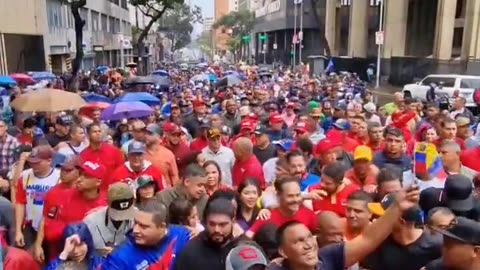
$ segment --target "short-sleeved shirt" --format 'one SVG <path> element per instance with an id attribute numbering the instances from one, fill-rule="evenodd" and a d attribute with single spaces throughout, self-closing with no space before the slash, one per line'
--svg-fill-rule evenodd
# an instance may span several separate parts
<path id="1" fill-rule="evenodd" d="M 342 190 L 335 194 L 321 199 L 313 200 L 313 209 L 315 212 L 320 211 L 331 211 L 337 213 L 341 217 L 345 217 L 345 213 L 346 203 L 348 196 L 360 188 L 356 185 L 351 184 L 349 185 L 345 185 Z M 309 191 L 320 189 L 320 184 L 309 187 Z"/>
<path id="2" fill-rule="evenodd" d="M 294 220 L 299 222 L 307 226 L 313 232 L 316 228 L 316 217 L 313 211 L 302 206 L 300 208 L 293 216 L 289 217 L 284 216 L 278 208 L 271 211 L 270 219 L 266 220 L 258 220 L 254 223 L 250 229 L 251 232 L 256 233 L 264 224 L 269 223 L 273 223 L 280 226 L 287 222 Z"/>
<path id="3" fill-rule="evenodd" d="M 319 250 L 319 263 L 316 269 L 321 270 L 345 270 L 345 265 L 344 244 L 333 244 L 325 247 Z M 274 263 L 272 263 L 265 269 L 270 270 L 292 270 L 288 264 L 288 261 L 285 261 L 281 266 Z"/>

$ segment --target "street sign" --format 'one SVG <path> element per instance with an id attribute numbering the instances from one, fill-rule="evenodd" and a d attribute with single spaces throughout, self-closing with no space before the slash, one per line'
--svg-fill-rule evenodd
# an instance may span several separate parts
<path id="1" fill-rule="evenodd" d="M 278 46 L 276 42 L 275 44 L 274 42 L 273 47 L 274 50 L 278 49 Z"/>
<path id="2" fill-rule="evenodd" d="M 262 40 L 263 41 L 267 39 L 267 35 L 265 33 L 264 35 L 260 34 L 259 36 L 259 40 Z"/>
<path id="3" fill-rule="evenodd" d="M 244 35 L 243 37 L 242 35 L 242 40 L 247 42 L 251 40 L 251 39 L 250 35 Z"/>
<path id="4" fill-rule="evenodd" d="M 375 36 L 376 40 L 376 45 L 383 45 L 384 43 L 384 32 L 382 31 L 377 31 Z"/>

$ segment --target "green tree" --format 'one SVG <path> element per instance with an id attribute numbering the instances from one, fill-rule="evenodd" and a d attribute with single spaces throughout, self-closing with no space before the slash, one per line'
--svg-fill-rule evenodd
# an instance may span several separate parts
<path id="1" fill-rule="evenodd" d="M 191 41 L 191 34 L 194 28 L 194 23 L 200 23 L 203 21 L 201 8 L 197 6 L 190 7 L 186 4 L 175 4 L 173 9 L 166 12 L 159 22 L 159 26 L 158 31 L 165 33 L 165 36 L 172 41 L 172 53 L 187 46 Z"/>
<path id="2" fill-rule="evenodd" d="M 83 44 L 83 29 L 86 23 L 85 18 L 82 18 L 80 14 L 80 9 L 86 5 L 86 0 L 76 0 L 70 1 L 66 0 L 62 0 L 63 4 L 70 4 L 70 11 L 72 14 L 74 19 L 75 39 L 75 47 L 76 53 L 72 65 L 71 77 L 68 81 L 66 86 L 69 91 L 76 91 L 79 85 L 78 82 L 78 75 L 84 55 Z"/>
<path id="3" fill-rule="evenodd" d="M 144 58 L 145 47 L 143 42 L 148 35 L 151 29 L 155 23 L 159 21 L 167 10 L 174 8 L 175 4 L 183 4 L 185 0 L 130 0 L 130 4 L 133 6 L 141 13 L 149 19 L 149 23 L 140 32 L 136 38 L 136 41 L 138 57 L 143 59 L 139 61 L 137 67 L 140 72 L 143 73 L 145 72 L 144 63 L 146 62 Z"/>
<path id="4" fill-rule="evenodd" d="M 212 31 L 205 31 L 201 33 L 201 34 L 196 40 L 198 47 L 203 53 L 211 58 L 213 57 L 213 55 L 214 47 L 213 49 Z"/>
<path id="5" fill-rule="evenodd" d="M 227 44 L 232 52 L 235 56 L 236 59 L 241 51 L 243 45 L 247 46 L 247 43 L 242 43 L 242 37 L 251 33 L 254 27 L 255 23 L 255 16 L 253 12 L 246 10 L 239 11 L 235 11 L 221 17 L 212 25 L 213 29 L 225 28 L 231 30 L 231 38 Z"/>

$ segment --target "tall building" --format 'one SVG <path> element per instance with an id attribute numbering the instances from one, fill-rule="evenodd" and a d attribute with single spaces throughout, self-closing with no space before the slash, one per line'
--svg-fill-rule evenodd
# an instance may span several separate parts
<path id="1" fill-rule="evenodd" d="M 229 8 L 228 6 L 229 10 L 227 11 L 231 12 L 238 11 L 239 9 L 239 0 L 228 0 L 229 4 L 228 2 Z"/>
<path id="2" fill-rule="evenodd" d="M 215 34 L 213 40 L 214 48 L 218 55 L 218 53 L 222 53 L 224 54 L 228 49 L 227 43 L 230 37 L 228 33 L 228 29 L 222 28 L 215 30 Z M 222 17 L 230 12 L 230 0 L 215 0 L 214 7 L 215 11 L 214 14 L 215 18 L 214 16 L 215 21 Z"/>
<path id="3" fill-rule="evenodd" d="M 251 1 L 253 0 L 238 0 L 238 8 L 239 12 L 241 10 L 251 10 Z"/>
<path id="4" fill-rule="evenodd" d="M 46 32 L 47 20 L 46 12 L 47 12 L 45 0 L 24 0 L 20 1 L 4 0 L 0 0 L 0 74 L 9 74 L 18 72 L 35 71 L 45 70 L 46 62 L 46 56 L 44 48 L 44 33 Z"/>
<path id="5" fill-rule="evenodd" d="M 214 25 L 214 18 L 212 17 L 205 17 L 203 20 L 203 31 L 210 31 L 212 28 L 213 23 Z"/>
<path id="6" fill-rule="evenodd" d="M 127 4 L 127 0 L 96 0 L 94 1 L 87 1 L 87 5 L 80 10 L 80 15 L 85 22 L 83 34 L 83 47 L 85 54 L 82 64 L 82 69 L 86 70 L 99 65 L 107 65 L 115 67 L 122 65 L 120 48 L 124 49 L 124 63 L 129 61 L 128 55 L 132 55 L 130 15 Z M 55 72 L 69 71 L 71 67 L 72 56 L 76 53 L 75 42 L 74 20 L 69 6 L 65 5 L 59 0 L 46 0 L 47 26 L 44 42 L 49 64 L 48 68 Z"/>

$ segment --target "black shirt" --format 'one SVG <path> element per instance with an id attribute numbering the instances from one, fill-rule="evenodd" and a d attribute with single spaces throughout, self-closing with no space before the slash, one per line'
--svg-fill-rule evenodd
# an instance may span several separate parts
<path id="1" fill-rule="evenodd" d="M 416 270 L 420 269 L 426 265 L 431 261 L 441 257 L 442 241 L 442 235 L 433 235 L 428 232 L 423 232 L 421 236 L 414 242 L 406 246 L 401 245 L 394 241 L 392 237 L 387 238 L 376 250 L 359 264 L 366 269 L 373 270 Z"/>
<path id="2" fill-rule="evenodd" d="M 276 156 L 276 148 L 274 145 L 270 144 L 264 149 L 260 149 L 258 146 L 254 146 L 253 150 L 254 154 L 262 165 L 269 159 Z"/>
<path id="3" fill-rule="evenodd" d="M 52 133 L 54 134 L 50 134 L 46 135 L 46 139 L 50 145 L 51 147 L 55 147 L 61 142 L 65 142 L 70 140 L 70 136 L 68 134 L 63 136 L 60 136 L 56 133 Z"/>

